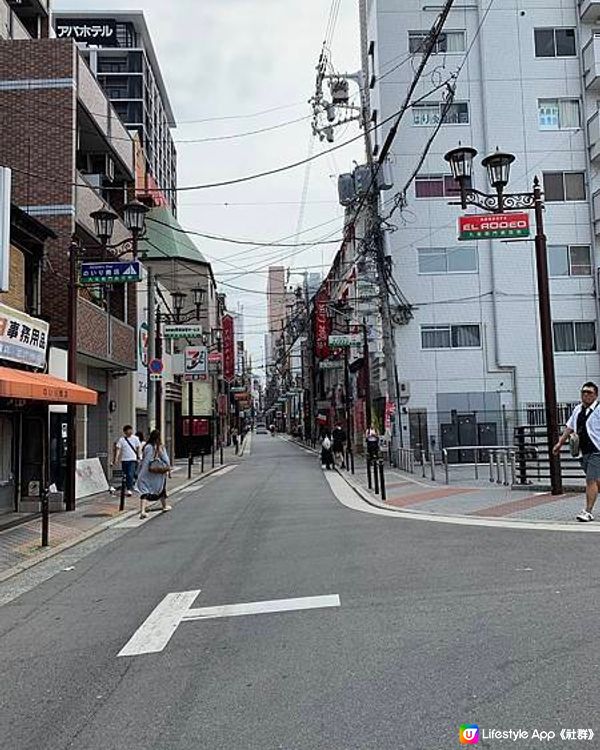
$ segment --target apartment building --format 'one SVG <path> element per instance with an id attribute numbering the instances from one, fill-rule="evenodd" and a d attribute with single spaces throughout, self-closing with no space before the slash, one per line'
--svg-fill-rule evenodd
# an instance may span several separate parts
<path id="1" fill-rule="evenodd" d="M 137 138 L 140 146 L 143 164 L 137 165 L 136 186 L 139 197 L 147 196 L 155 205 L 167 205 L 176 215 L 177 153 L 170 130 L 177 125 L 151 36 L 142 11 L 120 11 L 112 10 L 108 12 L 96 11 L 54 12 L 52 18 L 57 38 L 75 40 L 92 73 L 96 78 L 128 131 Z"/>
<path id="2" fill-rule="evenodd" d="M 432 146 L 406 196 L 408 205 L 392 219 L 400 230 L 386 236 L 396 279 L 413 307 L 413 320 L 396 330 L 398 376 L 409 396 L 401 412 L 404 445 L 459 445 L 502 442 L 510 438 L 513 425 L 540 418 L 543 387 L 533 241 L 457 241 L 458 205 L 448 205 L 458 194 L 443 154 L 460 143 L 479 150 L 472 186 L 491 192 L 479 160 L 498 148 L 516 155 L 508 191 L 530 191 L 536 175 L 544 188 L 558 400 L 565 405 L 575 400 L 583 380 L 599 380 L 597 271 L 600 259 L 596 238 L 600 228 L 600 116 L 600 32 L 600 1 L 497 2 L 489 8 L 487 0 L 455 4 L 413 99 L 420 99 L 405 114 L 391 152 L 396 189 L 403 185 L 415 167 L 441 117 L 444 92 L 431 90 L 459 69 L 455 98 Z M 396 112 L 412 79 L 426 35 L 441 10 L 441 4 L 424 5 L 420 0 L 365 0 L 361 3 L 363 56 L 373 121 L 382 122 Z M 388 125 L 375 137 L 376 151 L 386 137 Z M 394 194 L 394 189 L 384 194 L 384 212 Z"/>
<path id="3" fill-rule="evenodd" d="M 0 0 L 0 39 L 15 39 L 20 40 L 44 38 L 49 36 L 50 16 L 50 0 Z"/>

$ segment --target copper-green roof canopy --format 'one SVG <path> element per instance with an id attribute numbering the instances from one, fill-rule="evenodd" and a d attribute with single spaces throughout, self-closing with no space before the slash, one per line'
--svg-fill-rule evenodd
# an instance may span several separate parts
<path id="1" fill-rule="evenodd" d="M 145 259 L 157 261 L 178 260 L 208 264 L 206 259 L 178 222 L 169 209 L 165 207 L 157 207 L 150 210 L 146 217 L 146 233 L 139 243 L 139 252 Z"/>

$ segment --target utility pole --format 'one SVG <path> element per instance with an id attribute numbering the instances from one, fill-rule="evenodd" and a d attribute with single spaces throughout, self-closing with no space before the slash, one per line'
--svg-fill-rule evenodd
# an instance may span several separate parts
<path id="1" fill-rule="evenodd" d="M 69 252 L 69 310 L 67 335 L 68 339 L 68 380 L 72 383 L 77 383 L 77 342 L 78 320 L 78 296 L 79 290 L 77 281 L 78 263 L 80 247 L 74 238 L 70 245 Z M 66 493 L 66 511 L 74 511 L 76 507 L 76 472 L 77 450 L 77 406 L 70 403 L 67 408 L 67 431 L 68 435 L 66 477 L 65 485 Z"/>
<path id="2" fill-rule="evenodd" d="M 151 267 L 148 267 L 147 278 L 147 305 L 148 327 L 148 364 L 155 358 L 156 352 L 155 295 L 155 284 L 154 275 Z M 156 428 L 156 383 L 151 377 L 149 368 L 147 374 L 147 406 L 148 424 L 149 430 Z"/>

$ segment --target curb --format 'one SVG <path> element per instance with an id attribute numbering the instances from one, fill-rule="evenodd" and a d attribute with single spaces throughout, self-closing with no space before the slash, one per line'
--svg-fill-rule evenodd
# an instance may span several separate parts
<path id="1" fill-rule="evenodd" d="M 139 514 L 139 510 L 124 511 L 124 512 L 96 527 L 84 532 L 75 539 L 64 542 L 56 546 L 43 551 L 33 557 L 18 564 L 12 567 L 0 574 L 0 584 L 11 578 L 59 554 L 64 551 L 73 547 L 109 529 L 113 526 Z M 176 495 L 186 488 L 198 482 L 203 480 L 223 468 L 227 464 L 223 464 L 210 469 L 198 477 L 186 481 L 180 485 L 173 491 L 172 496 Z"/>

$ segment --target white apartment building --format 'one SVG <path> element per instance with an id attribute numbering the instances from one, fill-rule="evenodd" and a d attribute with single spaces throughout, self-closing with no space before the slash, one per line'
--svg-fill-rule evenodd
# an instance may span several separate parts
<path id="1" fill-rule="evenodd" d="M 493 0 L 457 0 L 414 97 L 421 97 L 462 66 L 456 85 L 455 101 L 417 177 L 407 192 L 407 206 L 393 217 L 399 231 L 386 235 L 396 279 L 413 307 L 413 320 L 395 330 L 398 376 L 410 395 L 402 410 L 403 445 L 435 441 L 437 445 L 493 444 L 511 438 L 513 425 L 536 420 L 544 397 L 533 241 L 457 242 L 457 221 L 462 209 L 447 202 L 456 199 L 456 186 L 442 155 L 460 143 L 478 149 L 472 187 L 492 193 L 480 160 L 497 148 L 515 154 L 508 192 L 530 191 L 536 174 L 544 182 L 558 402 L 576 402 L 581 384 L 588 379 L 599 381 L 597 278 L 600 258 L 597 240 L 600 226 L 600 0 Z M 420 0 L 362 0 L 362 41 L 373 122 L 382 122 L 399 110 L 420 58 L 419 48 L 444 3 Z M 439 119 L 443 92 L 438 90 L 405 114 L 391 152 L 396 190 L 406 183 Z M 376 153 L 389 130 L 388 124 L 374 137 Z M 394 197 L 394 189 L 384 194 L 384 202 Z"/>

